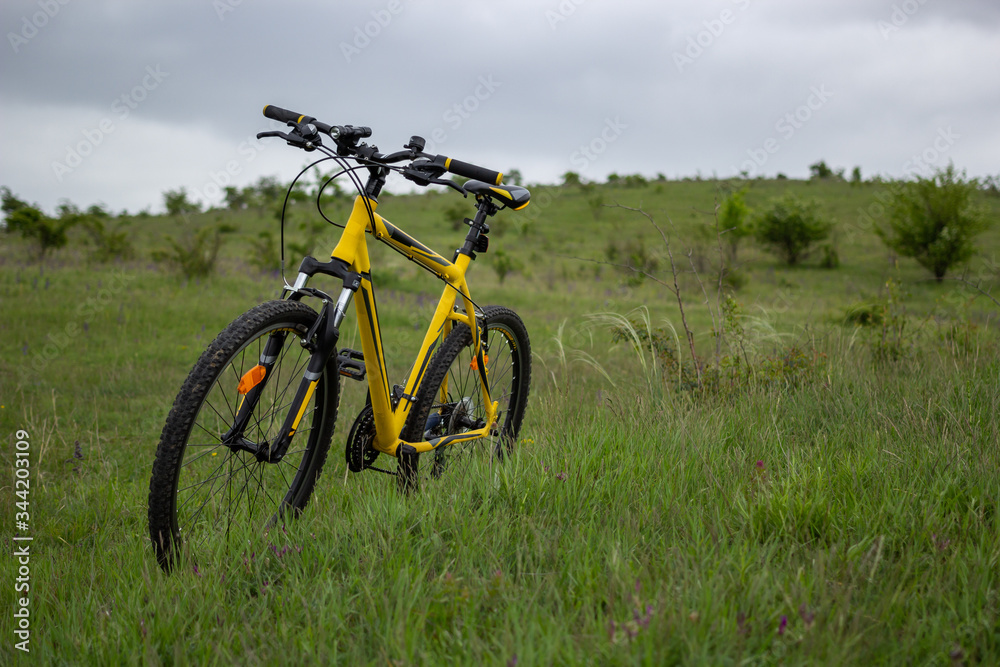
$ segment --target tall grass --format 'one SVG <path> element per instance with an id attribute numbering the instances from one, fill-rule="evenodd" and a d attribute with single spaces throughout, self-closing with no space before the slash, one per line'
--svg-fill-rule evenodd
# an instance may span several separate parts
<path id="1" fill-rule="evenodd" d="M 818 353 L 808 383 L 746 382 L 739 392 L 700 393 L 678 388 L 649 343 L 636 335 L 642 358 L 629 345 L 614 344 L 602 322 L 585 322 L 585 313 L 629 311 L 648 303 L 647 330 L 662 327 L 678 352 L 684 337 L 661 325 L 666 310 L 647 287 L 625 290 L 588 272 L 587 281 L 508 276 L 505 291 L 488 284 L 489 271 L 479 268 L 480 301 L 509 303 L 526 317 L 535 353 L 535 381 L 517 454 L 461 479 L 446 479 L 411 497 L 399 496 L 391 478 L 369 472 L 349 475 L 340 453 L 351 421 L 364 402 L 364 387 L 346 386 L 331 454 L 315 495 L 301 520 L 265 534 L 248 533 L 193 567 L 166 577 L 159 571 L 148 542 L 145 507 L 154 446 L 179 383 L 208 341 L 234 316 L 274 293 L 275 283 L 221 256 L 219 274 L 188 283 L 157 273 L 141 261 L 94 267 L 62 250 L 44 268 L 24 263 L 17 248 L 0 247 L 0 467 L 12 471 L 11 436 L 18 428 L 31 432 L 31 655 L 13 649 L 13 574 L 0 595 L 0 662 L 130 664 L 341 663 L 341 664 L 1000 663 L 1000 364 L 995 323 L 978 305 L 974 317 L 946 318 L 934 303 L 951 295 L 938 286 L 919 287 L 908 316 L 926 323 L 904 343 L 915 352 L 876 363 L 879 326 L 846 327 L 828 316 L 843 312 L 861 290 L 877 293 L 880 270 L 860 269 L 841 282 L 818 290 L 805 270 L 771 275 L 764 268 L 738 297 L 755 318 L 781 280 L 800 285 L 789 289 L 788 310 L 746 325 L 747 357 L 785 343 L 793 324 L 811 323 L 807 341 Z M 412 324 L 433 302 L 405 273 L 398 292 L 380 292 L 380 314 L 392 345 L 386 351 L 394 375 L 402 375 L 423 332 Z M 712 316 L 691 306 L 691 325 L 700 351 L 714 348 Z M 13 488 L 0 483 L 0 506 L 13 513 Z M 12 564 L 13 541 L 3 539 L 1 559 Z"/>
<path id="2" fill-rule="evenodd" d="M 65 460 L 61 446 L 44 454 L 57 461 L 37 490 L 35 659 L 56 663 L 80 654 L 95 662 L 293 662 L 506 664 L 516 656 L 519 664 L 669 662 L 913 662 L 958 660 L 990 665 L 1000 657 L 998 626 L 998 426 L 1000 363 L 967 364 L 936 357 L 878 374 L 849 357 L 826 368 L 827 382 L 792 391 L 752 391 L 736 402 L 710 400 L 674 408 L 622 389 L 601 400 L 583 382 L 575 392 L 541 391 L 517 455 L 504 466 L 435 485 L 411 499 L 397 494 L 388 479 L 372 474 L 346 477 L 334 457 L 304 518 L 264 537 L 246 536 L 252 546 L 217 553 L 194 569 L 166 577 L 157 569 L 145 538 L 144 476 L 122 473 L 102 454 L 87 448 L 83 460 Z M 39 441 L 53 433 L 46 420 L 28 424 Z"/>

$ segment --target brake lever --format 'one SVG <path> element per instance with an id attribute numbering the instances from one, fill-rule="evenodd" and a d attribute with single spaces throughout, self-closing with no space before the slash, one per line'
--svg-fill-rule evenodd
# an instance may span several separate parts
<path id="1" fill-rule="evenodd" d="M 450 187 L 456 190 L 461 193 L 463 197 L 467 198 L 468 194 L 464 188 L 453 181 L 448 179 L 443 179 L 436 178 L 432 179 L 428 179 L 430 184 L 443 185 Z"/>
<path id="2" fill-rule="evenodd" d="M 461 186 L 450 180 L 428 175 L 427 173 L 418 166 L 412 165 L 402 170 L 402 174 L 406 179 L 414 182 L 422 186 L 433 185 L 442 185 L 450 187 L 461 193 L 463 197 L 467 197 L 467 192 Z M 434 171 L 440 174 L 436 168 Z"/>
<path id="3" fill-rule="evenodd" d="M 260 132 L 256 135 L 258 139 L 273 137 L 279 137 L 283 139 L 290 145 L 310 151 L 314 150 L 320 143 L 318 136 L 315 142 L 307 139 L 295 132 L 289 133 L 278 131 L 267 131 L 265 132 Z"/>

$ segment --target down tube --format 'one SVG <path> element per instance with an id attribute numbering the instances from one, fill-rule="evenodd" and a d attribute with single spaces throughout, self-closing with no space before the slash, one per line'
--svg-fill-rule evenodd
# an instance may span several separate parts
<path id="1" fill-rule="evenodd" d="M 392 412 L 390 391 L 388 382 L 386 365 L 384 357 L 376 303 L 370 273 L 362 273 L 360 286 L 354 298 L 363 353 L 366 363 L 366 370 L 373 411 L 377 421 L 380 414 L 391 418 Z M 377 445 L 385 444 L 391 447 L 399 430 L 399 426 L 392 423 L 376 423 L 377 432 L 380 436 L 385 434 L 385 440 L 379 436 Z"/>

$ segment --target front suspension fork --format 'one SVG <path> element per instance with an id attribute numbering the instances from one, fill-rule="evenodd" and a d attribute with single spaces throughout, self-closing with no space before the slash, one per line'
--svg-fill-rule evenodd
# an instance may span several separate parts
<path id="1" fill-rule="evenodd" d="M 339 329 L 353 296 L 353 290 L 344 287 L 336 304 L 331 308 L 329 302 L 325 302 L 316 322 L 301 344 L 312 352 L 308 364 L 277 436 L 270 442 L 254 443 L 243 437 L 244 430 L 248 424 L 270 375 L 271 370 L 287 338 L 286 332 L 272 334 L 261 357 L 261 364 L 266 370 L 263 379 L 244 396 L 231 429 L 223 438 L 223 442 L 233 448 L 250 452 L 261 462 L 277 463 L 285 456 L 330 358 L 337 353 L 337 344 L 339 340 Z"/>

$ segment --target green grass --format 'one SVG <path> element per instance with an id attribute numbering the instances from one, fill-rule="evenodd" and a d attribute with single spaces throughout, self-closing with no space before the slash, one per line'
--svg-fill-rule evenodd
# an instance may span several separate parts
<path id="1" fill-rule="evenodd" d="M 328 465 L 304 517 L 280 534 L 250 535 L 247 550 L 222 551 L 197 572 L 160 573 L 148 542 L 145 504 L 154 449 L 173 396 L 201 350 L 237 314 L 276 294 L 280 281 L 247 269 L 240 260 L 251 239 L 274 222 L 253 212 L 204 214 L 196 223 L 227 222 L 241 229 L 223 249 L 219 276 L 189 283 L 157 269 L 147 256 L 176 225 L 160 217 L 133 222 L 139 260 L 119 265 L 88 264 L 78 238 L 38 267 L 19 240 L 5 238 L 0 249 L 0 467 L 11 472 L 16 429 L 31 433 L 31 650 L 22 661 L 183 664 L 227 663 L 464 664 L 521 664 L 803 663 L 996 664 L 1000 659 L 1000 432 L 1000 359 L 996 305 L 958 282 L 936 285 L 909 259 L 892 264 L 870 229 L 848 229 L 877 193 L 875 185 L 755 181 L 746 200 L 756 207 L 786 190 L 817 199 L 839 226 L 840 269 L 783 268 L 748 244 L 740 250 L 746 284 L 734 294 L 755 326 L 747 342 L 763 355 L 793 341 L 816 351 L 809 380 L 795 387 L 749 382 L 741 392 L 704 397 L 674 389 L 641 367 L 638 356 L 586 315 L 646 306 L 656 327 L 666 318 L 680 331 L 675 299 L 651 283 L 627 288 L 616 268 L 574 258 L 603 260 L 607 244 L 632 236 L 658 249 L 658 236 L 645 220 L 618 208 L 593 211 L 580 188 L 532 190 L 542 212 L 522 234 L 517 213 L 500 214 L 491 243 L 520 259 L 527 269 L 499 286 L 486 254 L 470 276 L 479 302 L 509 304 L 525 317 L 536 354 L 531 398 L 519 453 L 502 467 L 433 485 L 414 497 L 399 496 L 391 479 L 374 473 L 348 474 L 341 453 L 348 428 L 365 397 L 361 385 L 347 387 Z M 378 295 L 393 373 L 406 371 L 439 288 L 402 258 L 378 251 L 387 290 Z M 715 257 L 701 234 L 717 195 L 715 183 L 689 182 L 595 190 L 609 202 L 644 207 L 670 228 L 675 249 Z M 907 359 L 875 364 L 876 327 L 855 328 L 841 323 L 850 307 L 880 299 L 888 277 L 904 285 Z M 385 197 L 379 212 L 440 250 L 458 242 L 442 214 L 456 197 Z M 710 316 L 697 282 L 687 273 L 681 282 L 700 353 L 714 350 Z M 1000 227 L 993 226 L 969 270 L 995 289 Z M 2 596 L 0 660 L 13 661 L 14 564 Z M 954 323 L 967 325 L 969 345 L 947 344 Z M 7 481 L 0 490 L 10 527 L 16 499 Z M 5 539 L 1 558 L 12 564 L 13 540 Z"/>

